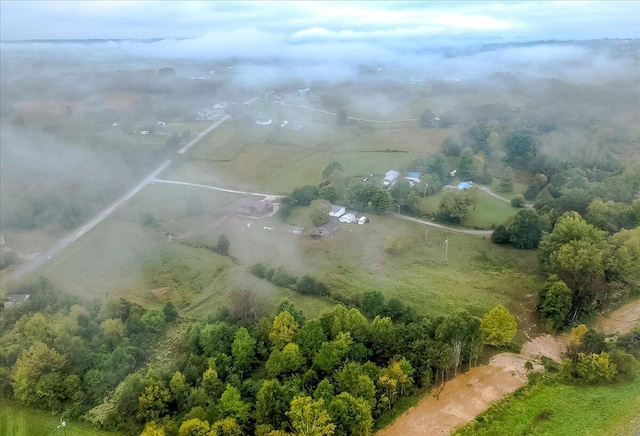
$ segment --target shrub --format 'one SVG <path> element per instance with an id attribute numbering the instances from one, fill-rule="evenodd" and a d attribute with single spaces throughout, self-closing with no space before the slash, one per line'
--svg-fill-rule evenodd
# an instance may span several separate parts
<path id="1" fill-rule="evenodd" d="M 511 206 L 515 208 L 521 208 L 525 206 L 525 200 L 524 195 L 520 194 L 517 194 L 511 201 Z"/>
<path id="2" fill-rule="evenodd" d="M 267 268 L 264 264 L 260 263 L 256 263 L 249 268 L 249 271 L 257 277 L 262 279 L 266 278 Z"/>

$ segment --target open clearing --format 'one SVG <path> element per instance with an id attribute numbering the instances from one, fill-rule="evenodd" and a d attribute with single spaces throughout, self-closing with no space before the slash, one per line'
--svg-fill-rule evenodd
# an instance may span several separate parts
<path id="1" fill-rule="evenodd" d="M 65 428 L 57 428 L 60 424 L 60 416 L 47 412 L 41 411 L 23 406 L 15 402 L 2 399 L 0 401 L 0 434 L 8 436 L 57 436 L 66 434 L 76 436 L 117 436 L 121 434 L 119 433 L 95 430 L 88 425 L 67 421 Z"/>

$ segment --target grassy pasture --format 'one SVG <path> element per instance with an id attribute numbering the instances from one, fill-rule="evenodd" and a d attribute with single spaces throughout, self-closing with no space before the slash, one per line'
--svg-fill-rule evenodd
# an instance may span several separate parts
<path id="1" fill-rule="evenodd" d="M 0 399 L 0 434 L 9 436 L 58 436 L 62 435 L 85 436 L 113 436 L 120 435 L 120 433 L 102 431 L 96 430 L 87 425 L 69 421 L 65 421 L 66 425 L 64 428 L 57 428 L 60 424 L 60 415 L 54 415 L 50 412 L 46 412 L 26 407 L 14 402 L 3 399 Z"/>
<path id="2" fill-rule="evenodd" d="M 246 266 L 261 261 L 273 267 L 283 266 L 295 275 L 310 274 L 324 280 L 333 288 L 351 296 L 370 290 L 381 290 L 388 298 L 396 297 L 415 307 L 422 315 L 443 315 L 456 308 L 465 307 L 480 315 L 497 304 L 505 304 L 516 312 L 524 294 L 536 294 L 539 283 L 535 253 L 521 252 L 515 258 L 511 249 L 492 245 L 489 239 L 449 233 L 388 217 L 371 216 L 371 223 L 364 226 L 343 224 L 335 235 L 323 240 L 315 240 L 303 235 L 299 236 L 291 234 L 292 224 L 310 228 L 307 208 L 298 208 L 285 225 L 275 217 L 253 222 L 248 229 L 244 219 L 234 218 L 220 225 L 215 232 L 198 234 L 201 238 L 212 240 L 222 231 L 231 239 L 231 251 Z M 389 235 L 401 238 L 405 249 L 399 256 L 392 256 L 384 251 L 385 240 Z M 444 262 L 444 240 L 449 237 L 448 264 Z M 272 231 L 265 230 L 264 226 L 273 227 Z M 428 242 L 424 244 L 426 229 Z"/>
<path id="3" fill-rule="evenodd" d="M 468 212 L 467 216 L 462 224 L 467 227 L 471 227 L 485 229 L 489 229 L 505 222 L 509 217 L 513 216 L 517 213 L 517 209 L 511 207 L 509 203 L 503 201 L 493 197 L 481 191 L 474 189 L 470 194 L 473 199 L 473 203 Z M 441 197 L 444 190 L 439 193 L 428 196 L 422 200 L 422 210 L 432 214 L 436 212 L 439 206 Z M 508 194 L 505 198 L 509 198 Z"/>
<path id="4" fill-rule="evenodd" d="M 296 186 L 319 183 L 322 169 L 332 160 L 342 162 L 346 176 L 359 176 L 373 174 L 382 175 L 391 168 L 400 169 L 416 159 L 415 153 L 435 153 L 448 132 L 444 130 L 397 130 L 389 128 L 370 128 L 362 126 L 342 126 L 343 130 L 333 125 L 321 142 L 306 141 L 306 134 L 282 129 L 272 135 L 269 143 L 260 143 L 259 129 L 271 129 L 267 126 L 247 126 L 248 133 L 241 133 L 242 125 L 228 125 L 216 130 L 194 149 L 192 159 L 171 167 L 161 176 L 169 179 L 222 186 L 245 190 L 260 190 L 272 193 L 288 193 Z M 399 150 L 402 152 L 388 152 L 383 150 Z"/>
<path id="5" fill-rule="evenodd" d="M 128 221 L 107 219 L 43 265 L 37 272 L 50 279 L 56 287 L 64 292 L 88 298 L 103 298 L 107 295 L 129 298 L 130 293 L 142 286 L 141 268 L 145 259 L 164 243 L 161 235 L 153 229 Z"/>
<path id="6" fill-rule="evenodd" d="M 577 386 L 561 384 L 542 384 L 535 387 L 525 395 L 518 395 L 512 400 L 506 400 L 496 406 L 497 411 L 487 423 L 474 426 L 472 430 L 458 434 L 489 435 L 495 436 L 506 435 L 584 435 L 603 436 L 616 435 L 623 436 L 635 434 L 640 427 L 640 418 L 637 413 L 640 408 L 640 376 L 632 382 L 601 386 Z"/>

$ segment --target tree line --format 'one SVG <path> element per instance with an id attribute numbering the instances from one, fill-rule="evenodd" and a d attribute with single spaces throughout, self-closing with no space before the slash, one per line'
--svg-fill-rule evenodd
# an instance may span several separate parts
<path id="1" fill-rule="evenodd" d="M 518 327 L 512 314 L 499 306 L 480 319 L 463 310 L 438 318 L 408 317 L 392 298 L 387 303 L 378 291 L 367 292 L 362 299 L 362 311 L 339 305 L 309 321 L 291 302 L 283 301 L 271 317 L 240 319 L 225 309 L 205 320 L 177 320 L 177 312 L 170 302 L 160 309 L 145 309 L 124 299 L 86 302 L 54 292 L 45 280 L 19 289 L 32 294 L 30 303 L 3 311 L 0 358 L 1 394 L 33 407 L 59 412 L 68 418 L 82 418 L 98 428 L 123 431 L 129 434 L 189 435 L 194 434 L 251 434 L 272 435 L 297 434 L 305 428 L 326 434 L 371 434 L 378 419 L 394 407 L 400 397 L 443 381 L 476 361 L 484 343 L 499 347 L 510 343 Z M 171 359 L 158 359 L 159 355 L 170 352 Z M 167 342 L 168 330 L 175 339 Z"/>

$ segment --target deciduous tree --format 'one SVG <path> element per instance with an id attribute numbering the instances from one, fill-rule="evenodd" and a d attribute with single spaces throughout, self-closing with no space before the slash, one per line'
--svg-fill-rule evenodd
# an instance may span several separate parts
<path id="1" fill-rule="evenodd" d="M 511 343 L 517 331 L 517 323 L 514 316 L 502 305 L 498 305 L 485 314 L 481 321 L 480 325 L 483 336 L 483 340 L 485 344 L 498 347 Z"/>
<path id="2" fill-rule="evenodd" d="M 331 422 L 331 418 L 324 407 L 324 401 L 320 399 L 316 401 L 308 396 L 303 397 L 296 397 L 292 400 L 290 409 L 287 415 L 291 421 L 291 425 L 296 432 L 296 434 L 308 436 L 324 436 L 333 435 L 335 430 L 335 425 Z"/>

